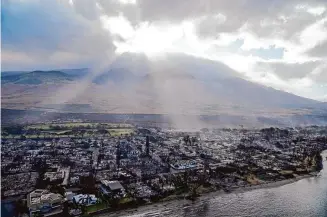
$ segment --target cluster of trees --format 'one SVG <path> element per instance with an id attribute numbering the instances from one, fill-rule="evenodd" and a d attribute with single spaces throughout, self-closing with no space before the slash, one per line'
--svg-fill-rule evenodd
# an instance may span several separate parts
<path id="1" fill-rule="evenodd" d="M 12 136 L 12 138 L 18 138 L 17 135 L 21 139 L 26 139 L 30 135 L 35 135 L 38 140 L 41 136 L 43 139 L 56 137 L 58 138 L 62 136 L 71 137 L 85 137 L 86 135 L 91 136 L 110 136 L 110 131 L 106 128 L 118 129 L 122 128 L 126 128 L 126 126 L 122 126 L 118 125 L 114 126 L 108 126 L 108 124 L 92 124 L 94 125 L 89 124 L 89 125 L 72 126 L 66 125 L 49 125 L 49 129 L 35 128 L 25 128 L 21 125 L 14 125 L 10 126 L 2 127 L 2 136 Z M 152 140 L 157 140 L 153 136 Z"/>
<path id="2" fill-rule="evenodd" d="M 198 139 L 195 137 L 191 137 L 188 135 L 187 135 L 183 137 L 183 140 L 186 145 L 188 144 L 191 145 L 196 144 L 194 143 L 198 142 Z"/>
<path id="3" fill-rule="evenodd" d="M 74 130 L 89 129 L 93 129 L 96 127 L 92 127 L 92 125 L 75 126 L 63 125 L 50 125 L 49 128 L 51 130 L 72 130 L 76 129 Z"/>
<path id="4" fill-rule="evenodd" d="M 95 129 L 102 129 L 111 128 L 116 129 L 125 128 L 129 128 L 125 126 L 115 125 L 110 125 L 110 126 L 107 124 L 89 124 L 87 125 L 79 125 L 75 126 L 65 125 L 50 125 L 49 128 L 51 130 L 77 130 L 88 129 L 86 130 Z"/>
<path id="5" fill-rule="evenodd" d="M 323 169 L 323 160 L 321 155 L 319 151 L 315 151 L 311 153 L 309 153 L 307 154 L 303 162 L 303 164 L 307 169 L 308 170 L 319 171 Z"/>
<path id="6" fill-rule="evenodd" d="M 14 126 L 10 126 L 2 127 L 2 134 L 5 135 L 10 135 L 8 134 L 15 135 L 19 135 L 23 133 L 23 128 L 24 130 L 23 126 L 17 125 L 12 125 Z"/>
<path id="7" fill-rule="evenodd" d="M 174 186 L 176 190 L 176 192 L 185 193 L 189 192 L 191 197 L 194 197 L 198 195 L 197 190 L 202 186 L 209 186 L 210 174 L 205 170 L 199 171 L 201 170 L 189 170 L 179 174 L 170 174 L 165 176 L 165 178 L 159 178 L 159 183 L 153 184 L 152 184 L 148 181 L 148 185 L 153 189 L 158 192 L 159 192 L 159 198 L 160 196 L 164 197 L 168 194 L 173 192 L 165 192 L 163 189 L 164 185 L 168 184 Z"/>
<path id="8" fill-rule="evenodd" d="M 89 174 L 89 176 L 84 176 L 80 177 L 80 185 L 83 194 L 95 194 L 97 193 L 96 182 L 95 176 L 93 174 Z"/>
<path id="9" fill-rule="evenodd" d="M 263 135 L 265 139 L 269 141 L 271 138 L 276 137 L 283 138 L 288 137 L 292 134 L 291 133 L 290 131 L 286 129 L 282 129 L 270 127 L 271 128 L 265 128 L 260 130 L 260 131 Z"/>
<path id="10" fill-rule="evenodd" d="M 79 129 L 73 128 L 71 132 L 67 132 L 67 134 L 71 135 L 72 134 L 76 137 L 81 136 L 83 138 L 87 133 L 90 137 L 90 135 L 108 135 L 106 136 L 110 135 L 110 132 L 106 129 L 104 129 L 100 128 L 102 129 L 91 130 Z"/>
<path id="11" fill-rule="evenodd" d="M 44 175 L 49 167 L 46 163 L 46 161 L 45 159 L 37 158 L 32 162 L 32 170 L 35 170 L 38 174 L 38 178 L 36 182 L 36 188 L 42 189 L 46 188 L 48 184 L 47 180 L 44 180 Z"/>
<path id="12" fill-rule="evenodd" d="M 24 214 L 29 213 L 29 210 L 26 203 L 22 200 L 18 200 L 14 201 L 14 204 L 13 204 L 15 208 L 14 211 L 15 216 L 20 216 Z"/>

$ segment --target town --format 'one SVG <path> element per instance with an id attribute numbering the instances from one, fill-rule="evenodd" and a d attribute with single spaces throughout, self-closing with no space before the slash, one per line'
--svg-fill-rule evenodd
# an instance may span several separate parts
<path id="1" fill-rule="evenodd" d="M 291 128 L 237 129 L 210 129 L 204 128 L 198 131 L 185 132 L 155 127 L 147 128 L 128 124 L 66 123 L 52 123 L 48 124 L 3 127 L 2 134 L 1 172 L 2 176 L 1 194 L 2 200 L 14 201 L 16 215 L 43 216 L 84 216 L 113 211 L 120 209 L 136 207 L 144 204 L 175 199 L 185 199 L 194 200 L 198 196 L 207 192 L 220 191 L 227 193 L 237 189 L 294 179 L 310 175 L 318 175 L 322 167 L 321 151 L 327 149 L 327 127 L 312 126 Z"/>

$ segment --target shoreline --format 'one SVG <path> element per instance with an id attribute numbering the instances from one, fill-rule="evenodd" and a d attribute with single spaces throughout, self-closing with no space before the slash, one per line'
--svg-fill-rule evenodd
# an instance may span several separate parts
<path id="1" fill-rule="evenodd" d="M 232 190 L 231 193 L 241 193 L 254 190 L 261 189 L 268 189 L 273 188 L 280 187 L 285 185 L 294 183 L 303 179 L 314 177 L 315 177 L 315 174 L 304 174 L 306 175 L 301 175 L 297 177 L 290 179 L 281 180 L 274 182 L 264 183 L 256 185 L 243 187 L 239 188 L 235 188 L 235 190 Z"/>
<path id="2" fill-rule="evenodd" d="M 316 174 L 306 174 L 290 179 L 281 180 L 274 182 L 264 183 L 256 185 L 241 187 L 233 188 L 230 192 L 226 192 L 222 190 L 213 191 L 206 193 L 208 192 L 203 193 L 197 197 L 196 197 L 194 201 L 185 198 L 186 195 L 172 195 L 169 199 L 169 195 L 167 198 L 163 198 L 161 201 L 144 204 L 137 207 L 123 209 L 111 211 L 106 211 L 102 212 L 99 210 L 100 213 L 88 214 L 91 216 L 104 217 L 117 216 L 117 214 L 121 215 L 128 214 L 132 214 L 139 211 L 143 208 L 145 212 L 151 206 L 155 208 L 159 206 L 166 207 L 170 203 L 177 201 L 183 201 L 192 202 L 205 199 L 218 197 L 229 194 L 237 194 L 255 190 L 276 188 L 283 186 L 294 183 L 303 179 L 315 177 Z"/>

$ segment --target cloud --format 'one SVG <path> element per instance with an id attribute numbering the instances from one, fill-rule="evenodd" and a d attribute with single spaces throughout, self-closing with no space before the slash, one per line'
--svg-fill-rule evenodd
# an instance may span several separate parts
<path id="1" fill-rule="evenodd" d="M 99 20 L 91 21 L 74 12 L 73 8 L 66 2 L 56 1 L 40 1 L 36 0 L 30 1 L 19 1 L 3 1 L 1 9 L 2 23 L 1 33 L 2 41 L 2 53 L 4 57 L 2 63 L 2 69 L 8 69 L 17 68 L 18 63 L 20 68 L 36 69 L 34 68 L 71 67 L 81 65 L 92 65 L 104 60 L 106 55 L 110 55 L 114 53 L 114 47 L 109 33 L 103 30 Z M 12 61 L 15 57 L 15 62 Z"/>
<path id="2" fill-rule="evenodd" d="M 290 79 L 303 78 L 310 74 L 316 68 L 321 64 L 321 62 L 315 61 L 310 61 L 308 62 L 298 63 L 294 63 L 274 62 L 258 62 L 256 66 L 257 67 L 258 67 L 260 71 L 273 73 L 282 79 L 288 80 Z"/>
<path id="3" fill-rule="evenodd" d="M 59 2 L 51 1 L 45 4 L 41 4 L 37 1 L 30 1 L 32 2 L 24 1 L 20 2 L 16 1 L 4 1 L 2 8 L 2 44 L 5 49 L 24 49 L 25 51 L 29 51 L 56 50 L 62 46 L 62 42 L 66 41 L 70 38 L 74 38 L 79 34 L 83 34 L 86 30 L 84 25 L 77 19 L 73 17 L 69 8 L 64 7 L 60 7 Z M 48 12 L 52 10 L 52 14 Z"/>
<path id="4" fill-rule="evenodd" d="M 312 73 L 308 76 L 313 80 L 318 84 L 322 85 L 327 84 L 327 64 L 326 62 L 322 64 L 314 70 L 313 69 Z"/>
<path id="5" fill-rule="evenodd" d="M 83 67 L 103 66 L 116 55 L 126 52 L 144 53 L 153 59 L 171 53 L 181 53 L 220 62 L 237 71 L 241 75 L 250 80 L 304 96 L 311 96 L 315 93 L 308 93 L 303 87 L 311 89 L 321 96 L 325 86 L 317 89 L 316 85 L 325 84 L 325 74 L 327 31 L 327 6 L 325 0 L 315 0 L 311 1 L 301 0 L 236 0 L 232 1 L 214 0 L 118 0 L 71 0 L 49 1 L 33 0 L 29 1 L 15 0 L 3 0 L 1 9 L 2 65 L 3 69 L 20 69 Z"/>
<path id="6" fill-rule="evenodd" d="M 322 57 L 327 58 L 327 40 L 326 40 L 324 41 L 323 41 L 318 44 L 311 49 L 307 52 L 308 54 L 308 55 L 316 57 Z"/>

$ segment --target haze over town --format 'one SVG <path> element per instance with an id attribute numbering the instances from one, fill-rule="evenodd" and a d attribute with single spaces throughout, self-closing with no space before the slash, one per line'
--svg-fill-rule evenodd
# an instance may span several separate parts
<path id="1" fill-rule="evenodd" d="M 231 2 L 221 1 L 179 1 L 127 0 L 101 1 L 35 1 L 4 0 L 2 4 L 2 71 L 17 71 L 48 70 L 68 68 L 90 68 L 93 74 L 102 73 L 104 69 L 110 68 L 110 64 L 123 53 L 132 53 L 145 54 L 157 68 L 162 69 L 162 59 L 170 57 L 172 53 L 185 54 L 195 56 L 195 63 L 208 59 L 229 67 L 242 78 L 308 98 L 324 101 L 327 97 L 326 48 L 327 40 L 326 13 L 326 4 L 324 0 L 306 1 L 298 0 L 284 1 L 278 0 L 268 1 L 240 0 Z M 206 70 L 205 64 L 201 66 L 201 72 Z M 229 70 L 221 70 L 221 73 L 229 74 Z M 180 63 L 179 58 L 174 57 L 175 62 Z M 150 70 L 152 74 L 157 70 Z M 166 73 L 166 69 L 160 73 Z"/>
<path id="2" fill-rule="evenodd" d="M 182 216 L 235 216 L 321 216 L 326 213 L 327 153 L 327 82 L 327 7 L 326 0 L 59 0 L 1 0 L 1 216 L 110 216 Z"/>

